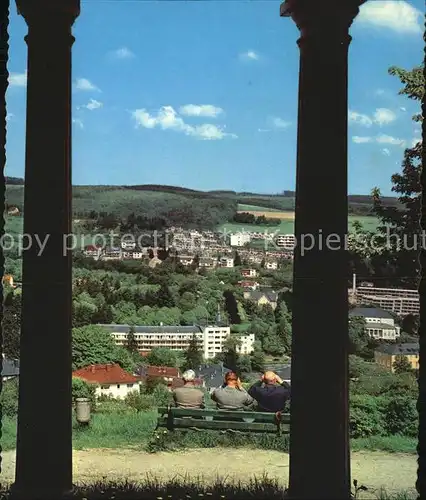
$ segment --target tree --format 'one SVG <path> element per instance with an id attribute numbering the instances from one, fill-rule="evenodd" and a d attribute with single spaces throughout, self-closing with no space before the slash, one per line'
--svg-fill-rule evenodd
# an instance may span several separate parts
<path id="1" fill-rule="evenodd" d="M 236 366 L 236 373 L 242 378 L 243 378 L 245 374 L 251 373 L 252 369 L 251 358 L 249 355 L 240 355 L 242 356 L 238 356 Z"/>
<path id="2" fill-rule="evenodd" d="M 238 373 L 238 360 L 239 356 L 238 354 L 238 350 L 241 345 L 241 339 L 234 335 L 230 335 L 225 341 L 223 345 L 224 361 L 224 366 L 233 371 Z"/>
<path id="3" fill-rule="evenodd" d="M 265 352 L 274 356 L 280 356 L 284 354 L 286 350 L 280 338 L 274 330 L 271 330 L 264 338 L 262 343 L 263 349 Z"/>
<path id="4" fill-rule="evenodd" d="M 231 325 L 232 324 L 240 324 L 241 322 L 240 315 L 239 317 L 238 310 L 238 306 L 237 301 L 232 291 L 228 290 L 224 292 L 225 304 L 225 308 L 227 313 L 228 313 Z"/>
<path id="5" fill-rule="evenodd" d="M 421 190 L 420 175 L 422 168 L 422 149 L 421 138 L 418 143 L 405 150 L 402 166 L 402 173 L 397 173 L 392 176 L 393 191 L 398 194 L 400 206 L 386 206 L 383 202 L 379 188 L 374 188 L 372 193 L 373 197 L 374 212 L 381 222 L 378 231 L 381 236 L 381 250 L 373 259 L 376 276 L 386 276 L 401 286 L 417 288 L 419 282 L 420 266 L 418 255 L 419 248 L 424 245 L 420 234 Z M 422 65 L 410 71 L 395 67 L 389 69 L 390 74 L 399 78 L 403 86 L 398 94 L 407 95 L 411 100 L 419 101 L 423 99 L 425 83 Z M 422 121 L 421 114 L 416 114 L 412 119 L 417 122 Z"/>
<path id="6" fill-rule="evenodd" d="M 362 317 L 353 316 L 349 318 L 348 333 L 349 331 L 349 354 L 359 354 L 367 347 L 369 338 L 365 328 L 366 324 L 365 319 Z"/>
<path id="7" fill-rule="evenodd" d="M 127 335 L 125 347 L 130 354 L 135 355 L 133 354 L 138 354 L 138 344 L 135 335 L 135 327 L 131 326 Z"/>
<path id="8" fill-rule="evenodd" d="M 116 345 L 109 331 L 102 327 L 95 325 L 90 325 L 73 329 L 72 334 L 72 369 L 76 370 L 83 367 L 95 364 L 117 363 L 124 369 L 130 372 L 134 371 L 135 365 L 129 353 L 123 348 Z"/>
<path id="9" fill-rule="evenodd" d="M 176 367 L 178 363 L 176 354 L 173 350 L 166 348 L 162 347 L 158 347 L 151 350 L 146 358 L 149 365 L 153 366 L 157 366 Z"/>
<path id="10" fill-rule="evenodd" d="M 291 353 L 292 334 L 291 315 L 288 310 L 287 305 L 284 300 L 281 300 L 278 306 L 275 311 L 275 316 L 277 325 L 276 332 L 287 354 Z"/>
<path id="11" fill-rule="evenodd" d="M 178 302 L 178 306 L 180 310 L 184 312 L 192 310 L 194 308 L 196 301 L 196 297 L 194 293 L 188 291 L 184 291 L 186 292 L 183 292 Z"/>
<path id="12" fill-rule="evenodd" d="M 191 269 L 194 271 L 198 269 L 199 267 L 200 262 L 200 258 L 199 254 L 196 254 L 194 257 L 194 258 L 191 265 Z"/>
<path id="13" fill-rule="evenodd" d="M 419 319 L 420 321 L 419 315 L 416 315 L 410 314 L 406 316 L 405 316 L 402 321 L 402 331 L 412 336 L 416 336 L 418 335 L 419 323 Z"/>
<path id="14" fill-rule="evenodd" d="M 175 306 L 173 297 L 170 291 L 168 286 L 164 283 L 162 283 L 157 293 L 157 306 L 160 307 L 171 307 Z"/>
<path id="15" fill-rule="evenodd" d="M 3 351 L 6 357 L 12 359 L 19 359 L 20 355 L 20 341 L 21 319 L 21 296 L 12 291 L 6 295 L 4 302 L 4 307 L 2 324 L 3 338 Z"/>
<path id="16" fill-rule="evenodd" d="M 265 355 L 262 349 L 261 343 L 257 341 L 256 340 L 253 347 L 253 351 L 251 355 L 251 364 L 253 371 L 262 372 L 264 371 L 265 361 Z"/>
<path id="17" fill-rule="evenodd" d="M 406 357 L 404 356 L 397 356 L 393 364 L 394 373 L 399 374 L 412 372 L 412 367 L 410 363 Z"/>
<path id="18" fill-rule="evenodd" d="M 196 370 L 203 362 L 203 354 L 200 348 L 200 343 L 195 334 L 194 334 L 192 338 L 189 343 L 188 347 L 185 353 L 185 361 L 184 368 L 185 370 L 190 369 Z"/>

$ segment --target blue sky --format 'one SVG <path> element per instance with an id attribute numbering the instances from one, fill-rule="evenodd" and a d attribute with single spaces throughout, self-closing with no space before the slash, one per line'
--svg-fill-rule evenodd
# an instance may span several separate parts
<path id="1" fill-rule="evenodd" d="M 293 22 L 279 17 L 279 1 L 201 1 L 197 2 L 99 1 L 82 1 L 81 14 L 74 26 L 75 43 L 73 49 L 73 183 L 78 184 L 159 184 L 178 185 L 198 189 L 225 189 L 271 193 L 294 188 L 296 157 L 297 103 L 299 53 L 296 43 L 298 31 Z M 423 0 L 401 1 L 369 0 L 351 29 L 349 97 L 349 193 L 368 194 L 373 186 L 379 186 L 384 194 L 390 194 L 390 176 L 400 168 L 404 148 L 420 137 L 419 126 L 412 122 L 411 116 L 418 111 L 418 104 L 398 95 L 400 82 L 387 74 L 388 66 L 395 65 L 409 69 L 419 64 L 423 58 L 422 19 Z M 25 143 L 26 56 L 27 50 L 24 40 L 27 29 L 24 20 L 13 11 L 11 17 L 10 85 L 7 96 L 8 113 L 7 176 L 23 176 Z"/>

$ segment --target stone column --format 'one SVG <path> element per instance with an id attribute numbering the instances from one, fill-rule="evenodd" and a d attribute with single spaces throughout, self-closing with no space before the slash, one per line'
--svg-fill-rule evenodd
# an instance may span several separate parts
<path id="1" fill-rule="evenodd" d="M 6 139 L 7 117 L 6 93 L 8 86 L 8 79 L 9 75 L 8 71 L 9 45 L 9 14 L 10 2 L 7 0 L 1 3 L 0 8 L 0 23 L 1 27 L 0 32 L 0 118 L 1 122 L 0 139 L 0 167 L 1 171 L 0 180 L 0 204 L 1 210 L 0 235 L 3 236 L 4 232 L 5 192 L 6 186 L 4 174 L 4 170 L 6 165 Z M 3 328 L 0 323 L 0 373 L 3 371 Z M 0 322 L 3 320 L 4 310 L 4 298 L 3 287 L 0 288 Z M 5 262 L 3 248 L 0 248 L 0 273 L 3 278 L 5 269 L 4 264 Z M 3 380 L 0 376 L 0 394 L 3 390 Z M 0 455 L 0 475 L 2 471 L 2 458 Z M 0 421 L 0 434 L 2 431 L 2 424 Z"/>
<path id="2" fill-rule="evenodd" d="M 290 452 L 290 497 L 300 499 L 350 499 L 350 468 L 348 422 L 348 287 L 349 272 L 345 240 L 348 225 L 347 164 L 348 48 L 350 41 L 349 28 L 358 11 L 359 0 L 287 0 L 281 7 L 281 17 L 292 17 L 302 34 L 298 42 L 300 54 L 295 227 L 297 246 L 295 251 L 293 289 L 292 359 L 291 380 L 292 386 Z"/>
<path id="3" fill-rule="evenodd" d="M 29 244 L 23 255 L 23 271 L 21 353 L 16 480 L 13 488 L 14 494 L 20 498 L 40 499 L 59 498 L 72 488 L 71 353 L 72 287 L 72 266 L 71 253 L 64 250 L 64 240 L 71 230 L 71 49 L 74 39 L 71 33 L 71 26 L 79 14 L 80 0 L 17 0 L 18 10 L 28 24 L 28 34 L 25 39 L 28 46 L 27 116 L 26 139 L 24 217 L 24 233 Z"/>

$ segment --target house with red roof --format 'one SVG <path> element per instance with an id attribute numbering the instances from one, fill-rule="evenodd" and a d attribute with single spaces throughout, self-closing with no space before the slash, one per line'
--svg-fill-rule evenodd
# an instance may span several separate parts
<path id="1" fill-rule="evenodd" d="M 78 378 L 96 386 L 95 395 L 98 397 L 102 395 L 109 396 L 118 399 L 123 399 L 131 392 L 140 390 L 141 379 L 127 372 L 117 364 L 98 364 L 84 367 L 73 372 L 72 375 L 74 378 Z"/>

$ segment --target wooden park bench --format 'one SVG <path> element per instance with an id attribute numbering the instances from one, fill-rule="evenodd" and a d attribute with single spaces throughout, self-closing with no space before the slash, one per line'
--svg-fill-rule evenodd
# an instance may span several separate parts
<path id="1" fill-rule="evenodd" d="M 278 435 L 284 434 L 288 434 L 290 430 L 290 413 L 284 413 L 279 414 L 249 411 L 229 411 L 213 409 L 188 409 L 172 407 L 158 407 L 158 413 L 157 428 L 167 428 L 170 432 L 176 429 L 211 430 L 216 430 L 224 432 L 229 431 L 239 433 L 274 433 Z"/>

